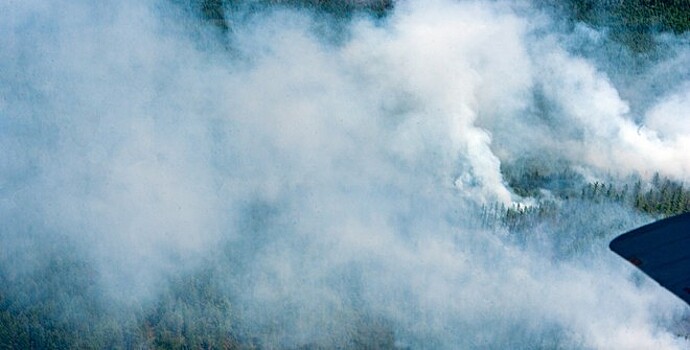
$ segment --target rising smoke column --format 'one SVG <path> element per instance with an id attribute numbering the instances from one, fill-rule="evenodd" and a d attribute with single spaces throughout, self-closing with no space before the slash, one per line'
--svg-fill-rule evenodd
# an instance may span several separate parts
<path id="1" fill-rule="evenodd" d="M 527 155 L 547 164 L 562 160 L 588 176 L 623 176 L 656 172 L 686 181 L 688 158 L 682 147 L 689 137 L 684 127 L 687 83 L 663 92 L 641 117 L 632 115 L 630 105 L 597 62 L 571 52 L 545 14 L 507 2 L 402 1 L 384 20 L 356 17 L 334 24 L 305 10 L 279 8 L 228 17 L 236 26 L 225 34 L 209 28 L 188 32 L 189 17 L 167 2 L 109 2 L 104 5 L 67 1 L 48 4 L 27 2 L 2 4 L 0 70 L 0 161 L 3 269 L 18 274 L 40 264 L 45 252 L 66 247 L 92 265 L 104 300 L 129 308 L 154 303 L 169 278 L 211 267 L 246 331 L 268 347 L 326 346 L 350 341 L 359 321 L 391 329 L 399 346 L 445 348 L 494 346 L 583 348 L 642 347 L 682 348 L 687 343 L 663 326 L 663 320 L 682 315 L 684 306 L 651 283 L 630 279 L 630 268 L 606 251 L 607 239 L 648 219 L 619 206 L 567 202 L 558 222 L 535 225 L 531 244 L 514 244 L 505 228 L 490 230 L 473 225 L 481 205 L 528 201 L 511 192 L 499 167 Z M 552 242 L 606 230 L 586 241 L 586 248 L 564 257 Z"/>

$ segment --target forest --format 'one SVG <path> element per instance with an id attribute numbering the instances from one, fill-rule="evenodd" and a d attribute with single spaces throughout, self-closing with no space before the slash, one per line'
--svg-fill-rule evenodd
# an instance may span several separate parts
<path id="1" fill-rule="evenodd" d="M 271 348 L 266 339 L 271 339 L 270 328 L 253 329 L 244 320 L 247 310 L 225 290 L 229 288 L 243 289 L 241 282 L 225 277 L 234 273 L 236 251 L 229 247 L 220 246 L 219 261 L 202 268 L 167 277 L 163 285 L 154 297 L 122 313 L 99 289 L 99 270 L 76 253 L 71 254 L 68 238 L 55 231 L 45 257 L 28 273 L 16 271 L 13 266 L 0 266 L 0 349 L 254 349 Z M 650 221 L 690 211 L 690 187 L 686 183 L 659 173 L 650 176 L 642 174 L 621 178 L 603 176 L 593 180 L 568 164 L 546 165 L 524 160 L 501 164 L 502 179 L 513 194 L 526 200 L 508 206 L 499 202 L 482 204 L 474 218 L 477 229 L 503 232 L 515 241 L 528 240 L 535 227 L 568 222 L 567 217 L 578 215 L 572 208 L 614 207 L 632 211 Z M 630 0 L 616 1 L 570 0 L 545 2 L 539 5 L 565 15 L 573 23 L 584 23 L 597 29 L 610 28 L 610 39 L 625 46 L 635 55 L 646 57 L 657 48 L 659 34 L 687 35 L 690 28 L 690 2 L 683 0 Z M 234 26 L 227 14 L 253 7 L 264 8 L 279 6 L 308 10 L 319 16 L 334 17 L 346 21 L 349 16 L 371 16 L 380 20 L 396 9 L 393 0 L 371 1 L 269 0 L 254 1 L 235 0 L 168 0 L 204 19 L 195 25 L 231 33 Z M 380 349 L 409 348 L 397 341 L 395 332 L 387 319 L 352 309 L 345 312 L 350 329 L 342 330 L 332 342 L 340 349 Z M 576 254 L 590 237 L 580 237 L 558 246 L 567 254 Z M 331 348 L 321 342 L 306 343 L 298 349 L 320 349 Z M 558 340 L 554 343 L 540 344 L 540 348 L 559 348 Z M 11 229 L 11 224 L 4 224 L 3 230 Z M 592 235 L 607 235 L 611 232 L 600 232 Z M 257 213 L 265 209 L 257 204 Z M 5 252 L 5 257 L 11 257 L 13 252 Z"/>

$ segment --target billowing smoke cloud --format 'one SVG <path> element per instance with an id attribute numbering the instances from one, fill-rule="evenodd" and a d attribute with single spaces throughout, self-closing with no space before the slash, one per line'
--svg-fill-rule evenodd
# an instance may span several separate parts
<path id="1" fill-rule="evenodd" d="M 684 348 L 689 344 L 668 327 L 686 312 L 681 302 L 639 276 L 606 249 L 609 238 L 650 220 L 619 205 L 567 202 L 555 220 L 530 227 L 527 242 L 517 242 L 506 228 L 489 229 L 475 224 L 481 206 L 530 201 L 511 192 L 500 166 L 532 158 L 546 165 L 564 162 L 585 176 L 624 178 L 634 173 L 647 178 L 656 172 L 684 182 L 690 172 L 689 85 L 682 80 L 639 108 L 624 97 L 599 61 L 570 51 L 573 36 L 594 46 L 602 33 L 559 33 L 543 12 L 503 2 L 403 1 L 383 20 L 355 16 L 336 24 L 305 11 L 281 8 L 228 17 L 234 28 L 224 34 L 209 26 L 192 33 L 183 24 L 196 23 L 174 5 L 163 2 L 120 1 L 95 4 L 86 1 L 8 2 L 0 5 L 0 162 L 1 265 L 15 276 L 39 266 L 43 256 L 64 250 L 81 255 L 96 270 L 100 292 L 119 306 L 145 305 L 155 299 L 168 278 L 209 266 L 240 316 L 243 329 L 269 348 L 336 344 L 348 341 L 361 320 L 393 330 L 398 347 Z M 681 52 L 653 64 L 660 66 L 689 58 Z"/>

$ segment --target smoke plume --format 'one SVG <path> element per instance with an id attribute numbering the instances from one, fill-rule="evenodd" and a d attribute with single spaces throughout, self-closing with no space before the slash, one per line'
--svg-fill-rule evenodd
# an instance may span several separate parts
<path id="1" fill-rule="evenodd" d="M 401 348 L 686 348 L 689 342 L 672 326 L 687 316 L 687 306 L 608 251 L 609 239 L 652 219 L 619 203 L 553 198 L 559 214 L 521 229 L 477 224 L 484 208 L 534 205 L 535 199 L 513 190 L 504 172 L 531 164 L 555 172 L 566 166 L 580 180 L 562 186 L 577 193 L 586 180 L 651 179 L 655 173 L 686 184 L 690 173 L 690 99 L 688 35 L 663 35 L 659 54 L 639 62 L 623 45 L 607 39 L 607 31 L 582 24 L 564 25 L 545 8 L 505 1 L 399 1 L 386 15 L 378 18 L 361 11 L 344 17 L 293 6 L 225 8 L 226 31 L 205 23 L 178 3 L 162 1 L 6 1 L 0 5 L 0 165 L 0 269 L 11 284 L 56 259 L 72 257 L 86 264 L 93 275 L 93 297 L 124 313 L 153 306 L 176 277 L 208 270 L 216 287 L 231 303 L 233 332 L 267 348 L 327 347 L 354 341 L 363 328 Z M 15 303 L 28 303 L 48 291 L 39 284 Z M 636 72 L 622 70 L 627 63 L 639 65 Z M 550 199 L 552 187 L 539 192 Z"/>

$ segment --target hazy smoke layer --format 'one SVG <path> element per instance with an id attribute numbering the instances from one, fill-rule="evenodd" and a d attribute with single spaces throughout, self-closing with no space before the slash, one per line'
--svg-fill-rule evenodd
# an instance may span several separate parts
<path id="1" fill-rule="evenodd" d="M 517 242 L 506 228 L 488 229 L 476 224 L 482 204 L 531 202 L 510 192 L 500 168 L 527 158 L 545 165 L 566 164 L 588 178 L 665 175 L 680 181 L 690 180 L 690 87 L 687 72 L 670 77 L 664 70 L 690 66 L 687 38 L 668 38 L 662 56 L 645 62 L 636 76 L 658 85 L 617 86 L 626 80 L 607 54 L 588 55 L 583 48 L 602 48 L 605 34 L 584 26 L 558 31 L 546 13 L 505 2 L 403 1 L 385 19 L 353 18 L 336 23 L 295 10 L 277 9 L 251 14 L 227 14 L 233 29 L 222 34 L 211 26 L 189 30 L 195 22 L 171 3 L 135 1 L 71 1 L 5 1 L 0 7 L 0 263 L 13 274 L 27 273 L 49 252 L 75 252 L 95 267 L 101 293 L 118 305 L 140 305 L 154 300 L 168 277 L 210 266 L 241 317 L 242 327 L 268 347 L 339 344 L 348 338 L 357 321 L 384 325 L 394 331 L 397 346 L 415 348 L 520 347 L 609 348 L 686 348 L 689 342 L 668 329 L 686 310 L 682 303 L 646 279 L 632 278 L 632 269 L 606 249 L 610 238 L 649 220 L 615 204 L 563 203 L 557 220 L 530 226 L 527 241 Z"/>

